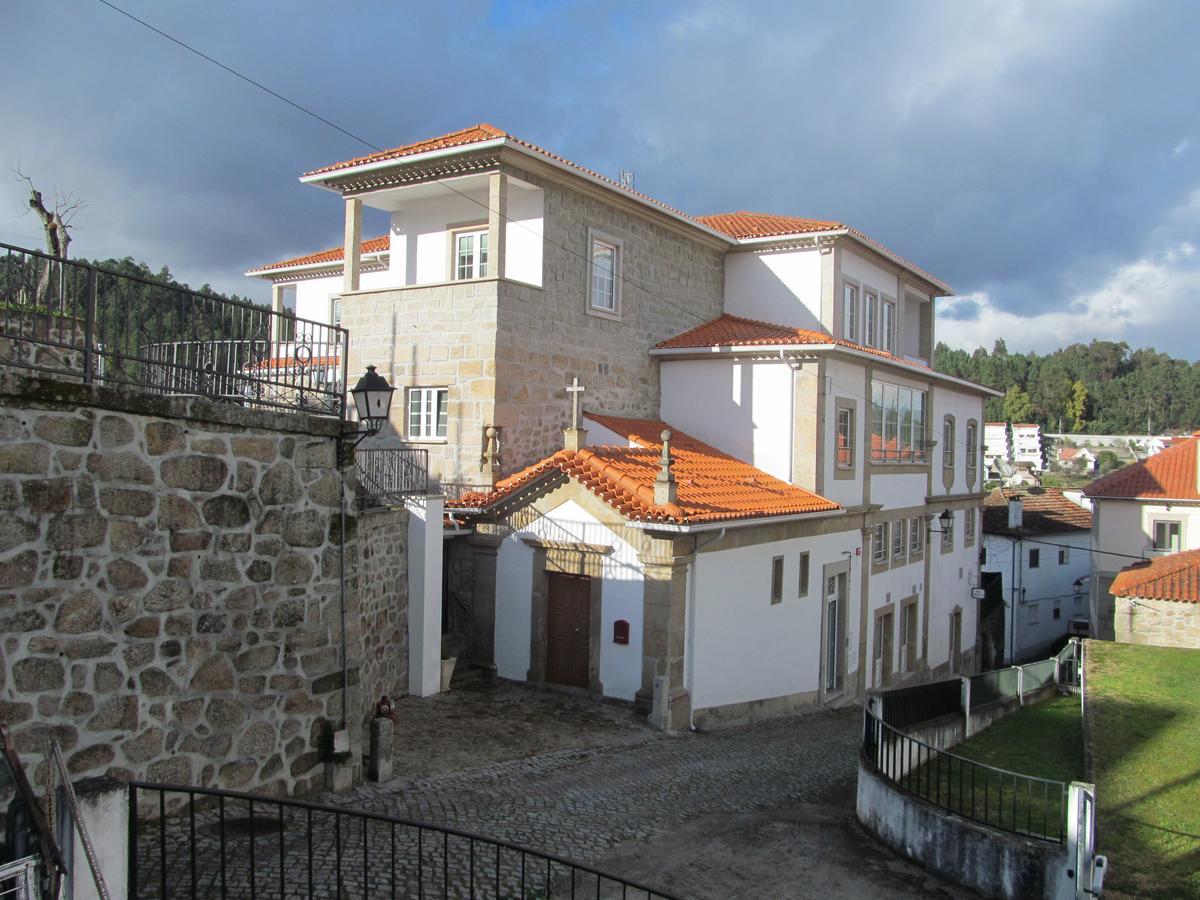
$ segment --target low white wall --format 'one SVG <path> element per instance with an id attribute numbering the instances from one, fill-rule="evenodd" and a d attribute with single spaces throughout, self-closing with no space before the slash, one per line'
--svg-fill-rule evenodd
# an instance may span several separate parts
<path id="1" fill-rule="evenodd" d="M 443 498 L 439 496 L 412 498 L 406 504 L 410 514 L 408 539 L 409 607 L 409 693 L 422 698 L 440 691 L 442 589 L 443 527 Z"/>
<path id="2" fill-rule="evenodd" d="M 110 898 L 124 898 L 130 895 L 128 881 L 129 792 L 126 784 L 107 778 L 91 778 L 74 783 L 82 818 L 98 862 Z M 99 896 L 78 829 L 74 829 L 68 864 L 71 868 L 70 882 L 72 900 L 98 900 Z"/>

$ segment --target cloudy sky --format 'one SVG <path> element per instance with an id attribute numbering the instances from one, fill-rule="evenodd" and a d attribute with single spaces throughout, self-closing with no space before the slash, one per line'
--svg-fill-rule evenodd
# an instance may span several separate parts
<path id="1" fill-rule="evenodd" d="M 873 3 L 729 2 L 371 2 L 352 4 L 327 0 L 112 0 L 132 13 L 377 145 L 390 147 L 485 120 L 607 174 L 633 168 L 639 189 L 693 214 L 747 209 L 840 219 L 865 231 L 953 284 L 960 296 L 940 304 L 939 337 L 954 345 L 1046 350 L 1075 340 L 1116 339 L 1200 360 L 1195 324 L 1200 300 L 1200 4 L 1188 0 L 895 0 Z M 296 182 L 301 171 L 364 152 L 364 146 L 188 53 L 95 0 L 6 0 L 0 39 L 5 104 L 0 140 L 0 241 L 39 247 L 39 229 L 10 170 L 18 165 L 46 191 L 72 192 L 87 201 L 71 251 L 88 257 L 133 256 L 188 280 L 265 298 L 265 290 L 240 275 L 253 265 L 339 243 L 342 211 L 335 195 Z"/>

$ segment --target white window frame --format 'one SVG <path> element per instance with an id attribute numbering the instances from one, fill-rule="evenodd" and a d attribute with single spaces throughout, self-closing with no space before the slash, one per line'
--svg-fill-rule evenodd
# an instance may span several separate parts
<path id="1" fill-rule="evenodd" d="M 872 538 L 872 560 L 875 565 L 886 565 L 889 559 L 888 528 L 887 523 L 877 523 L 874 527 Z"/>
<path id="2" fill-rule="evenodd" d="M 870 460 L 876 464 L 925 464 L 927 457 L 925 423 L 928 406 L 927 392 L 873 379 L 870 416 Z M 908 401 L 908 423 L 900 422 L 904 399 Z M 896 448 L 889 449 L 888 444 L 891 437 L 895 438 Z"/>
<path id="3" fill-rule="evenodd" d="M 889 353 L 896 353 L 895 333 L 896 329 L 896 302 L 882 298 L 880 307 L 881 313 L 881 326 L 880 331 L 881 339 L 880 348 Z"/>
<path id="4" fill-rule="evenodd" d="M 1183 548 L 1183 529 L 1181 520 L 1171 519 L 1154 519 L 1151 523 L 1151 535 L 1152 549 L 1170 552 L 1176 552 Z M 1165 546 L 1161 545 L 1158 539 L 1158 530 L 1160 526 L 1167 528 L 1173 527 L 1175 531 L 1175 537 L 1174 546 L 1171 546 L 1170 535 L 1168 530 L 1168 539 Z"/>
<path id="5" fill-rule="evenodd" d="M 1058 562 L 1060 566 L 1069 564 L 1069 547 L 1060 547 L 1058 551 Z"/>
<path id="6" fill-rule="evenodd" d="M 330 309 L 329 322 L 332 327 L 340 327 L 342 316 L 343 303 L 341 295 L 332 295 L 330 298 Z"/>
<path id="7" fill-rule="evenodd" d="M 943 526 L 941 534 L 941 550 L 948 551 L 953 549 L 954 541 L 953 537 L 954 527 L 954 514 L 952 513 L 948 525 Z"/>
<path id="8" fill-rule="evenodd" d="M 890 523 L 891 533 L 891 556 L 893 561 L 902 560 L 906 557 L 907 549 L 907 531 L 908 519 L 899 519 Z"/>
<path id="9" fill-rule="evenodd" d="M 976 510 L 967 508 L 964 512 L 964 541 L 967 545 L 974 543 L 976 536 Z"/>
<path id="10" fill-rule="evenodd" d="M 858 324 L 859 290 L 857 285 L 845 283 L 843 291 L 843 337 L 852 342 L 858 343 Z"/>
<path id="11" fill-rule="evenodd" d="M 450 281 L 474 280 L 487 277 L 491 259 L 491 248 L 488 239 L 489 227 L 486 224 L 452 228 L 451 236 Z M 459 246 L 460 240 L 468 237 L 475 238 L 471 253 L 470 261 L 465 274 L 460 272 Z M 485 242 L 489 243 L 488 248 L 483 246 Z"/>
<path id="12" fill-rule="evenodd" d="M 910 556 L 914 556 L 922 554 L 924 550 L 924 518 L 921 516 L 914 516 L 909 523 L 909 548 Z"/>
<path id="13" fill-rule="evenodd" d="M 447 440 L 448 424 L 448 387 L 409 387 L 407 393 L 405 411 L 406 432 L 409 440 L 418 441 L 443 441 Z M 414 399 L 417 403 L 416 414 L 416 425 L 414 429 Z M 446 416 L 440 415 L 444 404 Z"/>
<path id="14" fill-rule="evenodd" d="M 835 452 L 836 468 L 843 470 L 849 470 L 854 468 L 855 457 L 854 436 L 854 410 L 849 407 L 839 406 L 836 411 L 835 442 Z M 843 438 L 845 442 L 843 447 Z"/>
<path id="15" fill-rule="evenodd" d="M 863 289 L 864 303 L 864 326 L 863 343 L 868 346 L 877 347 L 878 343 L 879 310 L 878 308 L 879 300 L 876 292 Z"/>
<path id="16" fill-rule="evenodd" d="M 942 464 L 944 469 L 953 470 L 955 462 L 955 422 L 953 416 L 946 416 L 943 421 L 942 450 Z"/>
<path id="17" fill-rule="evenodd" d="M 590 314 L 605 318 L 620 319 L 622 312 L 622 290 L 623 242 L 616 238 L 591 229 L 589 235 L 587 259 L 588 276 L 587 281 L 586 311 Z M 598 277 L 603 278 L 606 273 L 595 264 L 594 260 L 597 247 L 611 250 L 613 255 L 613 264 L 611 292 L 612 307 L 597 305 L 595 301 L 598 284 Z"/>
<path id="18" fill-rule="evenodd" d="M 967 472 L 972 474 L 976 472 L 978 464 L 978 451 L 977 424 L 973 422 L 968 422 L 966 426 L 965 439 L 965 460 Z"/>

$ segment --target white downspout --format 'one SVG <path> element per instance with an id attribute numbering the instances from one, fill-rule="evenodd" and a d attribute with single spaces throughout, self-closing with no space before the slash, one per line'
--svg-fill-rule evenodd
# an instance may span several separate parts
<path id="1" fill-rule="evenodd" d="M 727 530 L 722 527 L 719 532 L 701 544 L 698 537 L 694 539 L 693 552 L 687 568 L 687 629 L 685 649 L 685 681 L 686 687 L 693 702 L 689 705 L 689 731 L 697 731 L 694 721 L 694 651 L 696 619 L 695 594 L 696 566 L 700 549 L 723 539 Z"/>

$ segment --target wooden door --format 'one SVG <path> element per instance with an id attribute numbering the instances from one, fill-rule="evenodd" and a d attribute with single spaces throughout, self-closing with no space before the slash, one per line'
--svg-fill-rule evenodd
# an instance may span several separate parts
<path id="1" fill-rule="evenodd" d="M 550 573 L 548 577 L 547 646 L 546 680 L 550 682 L 583 688 L 589 688 L 591 596 L 591 581 L 590 577 Z"/>

